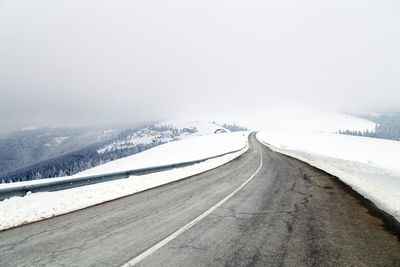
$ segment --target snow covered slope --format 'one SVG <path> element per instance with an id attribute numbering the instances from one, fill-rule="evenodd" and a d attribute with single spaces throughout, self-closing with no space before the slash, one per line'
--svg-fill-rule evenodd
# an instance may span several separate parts
<path id="1" fill-rule="evenodd" d="M 197 130 L 194 133 L 190 134 L 183 135 L 182 138 L 184 138 L 188 136 L 200 136 L 209 134 L 213 134 L 217 129 L 223 129 L 228 132 L 230 131 L 217 124 L 206 120 L 181 119 L 173 119 L 175 120 L 170 120 L 159 123 L 159 125 L 166 126 L 170 126 L 179 129 L 193 129 Z"/>
<path id="2" fill-rule="evenodd" d="M 232 133 L 216 134 L 198 136 L 168 143 L 158 146 L 143 152 L 107 163 L 87 170 L 74 175 L 73 177 L 80 177 L 88 175 L 104 174 L 109 173 L 128 170 L 179 163 L 189 161 L 193 161 L 215 156 L 242 148 L 246 145 L 246 137 L 249 133 L 237 132 Z"/>
<path id="3" fill-rule="evenodd" d="M 135 131 L 123 138 L 101 148 L 96 151 L 100 154 L 107 152 L 129 149 L 138 145 L 146 145 L 151 144 L 156 145 L 184 139 L 189 137 L 206 135 L 208 134 L 212 134 L 218 129 L 223 128 L 209 121 L 189 120 L 170 120 L 143 127 Z"/>
<path id="4" fill-rule="evenodd" d="M 369 129 L 370 131 L 375 129 L 375 123 L 367 120 L 339 112 L 317 109 L 300 107 L 284 108 L 272 107 L 266 107 L 260 110 L 252 112 L 240 114 L 228 114 L 214 118 L 219 122 L 234 123 L 248 128 L 254 131 L 267 131 L 271 130 L 290 131 L 337 132 L 344 129 L 361 131 Z"/>
<path id="5" fill-rule="evenodd" d="M 180 141 L 171 142 L 132 156 L 114 161 L 104 165 L 85 171 L 79 175 L 85 175 L 139 168 L 206 158 L 240 149 L 240 151 L 186 167 L 139 176 L 132 176 L 128 178 L 53 192 L 34 193 L 23 197 L 13 197 L 0 202 L 0 230 L 74 211 L 80 209 L 125 196 L 167 183 L 188 177 L 220 166 L 234 159 L 247 151 L 248 132 L 237 132 L 233 133 L 214 134 L 190 138 Z M 18 183 L 39 183 L 44 181 L 31 181 Z M 0 188 L 10 186 L 14 184 L 1 184 Z"/>

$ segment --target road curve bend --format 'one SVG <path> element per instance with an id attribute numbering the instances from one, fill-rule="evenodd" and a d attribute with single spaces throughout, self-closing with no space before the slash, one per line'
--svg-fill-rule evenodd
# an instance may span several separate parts
<path id="1" fill-rule="evenodd" d="M 400 266 L 400 244 L 398 236 L 389 232 L 381 219 L 373 215 L 357 196 L 331 176 L 298 160 L 273 152 L 258 142 L 253 133 L 249 139 L 250 147 L 248 152 L 223 166 L 189 178 L 79 211 L 0 232 L 0 266 L 120 266 L 131 263 L 141 266 L 276 266 L 367 265 Z"/>

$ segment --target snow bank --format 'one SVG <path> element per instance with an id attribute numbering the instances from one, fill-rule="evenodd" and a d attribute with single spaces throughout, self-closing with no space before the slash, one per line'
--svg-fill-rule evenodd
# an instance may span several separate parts
<path id="1" fill-rule="evenodd" d="M 150 149 L 137 154 L 116 160 L 107 163 L 84 171 L 71 176 L 51 178 L 14 183 L 0 184 L 0 188 L 9 188 L 27 185 L 46 183 L 50 181 L 59 181 L 67 179 L 82 177 L 100 174 L 105 174 L 142 168 L 152 167 L 180 163 L 188 161 L 194 161 L 216 156 L 224 153 L 233 151 L 242 148 L 246 145 L 249 132 L 234 132 L 236 133 L 213 134 L 201 136 L 196 136 L 177 141 L 170 142 Z"/>
<path id="2" fill-rule="evenodd" d="M 13 197 L 0 202 L 0 230 L 2 230 L 20 225 L 63 214 L 139 192 L 147 189 L 195 175 L 222 165 L 234 159 L 247 151 L 248 132 L 236 132 L 196 137 L 169 143 L 126 158 L 120 159 L 85 171 L 79 175 L 97 174 L 107 172 L 120 171 L 126 169 L 132 169 L 198 159 L 209 157 L 240 149 L 239 152 L 208 160 L 204 162 L 186 167 L 139 176 L 132 176 L 128 178 L 75 188 L 53 192 L 34 193 L 23 197 Z"/>
<path id="3" fill-rule="evenodd" d="M 272 149 L 276 151 L 299 159 L 340 178 L 344 182 L 349 185 L 365 197 L 373 201 L 376 205 L 390 213 L 400 221 L 400 142 L 396 141 L 378 139 L 363 137 L 343 135 L 332 133 L 301 131 L 271 131 L 258 132 L 257 138 L 268 145 Z"/>
<path id="4" fill-rule="evenodd" d="M 172 142 L 158 146 L 140 153 L 110 162 L 84 171 L 74 175 L 73 177 L 80 177 L 90 175 L 102 174 L 128 170 L 173 164 L 189 161 L 193 161 L 215 156 L 231 151 L 233 151 L 244 147 L 247 141 L 247 137 L 244 138 L 243 132 L 236 132 L 234 133 L 214 134 L 194 137 Z M 244 135 L 247 136 L 248 132 Z"/>

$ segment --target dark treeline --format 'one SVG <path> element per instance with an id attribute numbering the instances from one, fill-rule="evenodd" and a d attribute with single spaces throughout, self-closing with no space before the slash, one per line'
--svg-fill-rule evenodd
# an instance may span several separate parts
<path id="1" fill-rule="evenodd" d="M 84 148 L 90 145 L 115 138 L 124 129 L 107 127 L 49 127 L 29 130 L 19 130 L 0 137 L 0 174 L 12 171 L 23 167 L 28 166 L 71 152 Z"/>
<path id="2" fill-rule="evenodd" d="M 376 138 L 395 140 L 400 141 L 400 115 L 396 114 L 382 114 L 378 116 L 366 115 L 359 115 L 359 117 L 366 119 L 375 123 L 375 130 L 373 131 L 365 130 L 367 131 L 362 131 L 340 130 L 339 133 L 341 134 L 345 134 L 358 136 L 362 136 Z"/>
<path id="3" fill-rule="evenodd" d="M 120 150 L 108 151 L 104 153 L 97 153 L 98 146 L 95 145 L 48 160 L 7 173 L 1 174 L 0 180 L 4 183 L 22 181 L 26 181 L 45 178 L 66 176 L 71 175 L 108 162 L 117 159 L 131 155 L 145 150 L 155 146 L 157 144 L 152 144 L 144 145 L 140 144 L 129 148 Z"/>
<path id="4" fill-rule="evenodd" d="M 238 131 L 247 131 L 249 130 L 245 127 L 239 126 L 234 123 L 235 124 L 229 124 L 225 123 L 224 122 L 223 127 L 233 132 Z"/>
<path id="5" fill-rule="evenodd" d="M 193 132 L 197 129 L 177 129 L 170 126 L 149 125 L 147 127 L 131 129 L 123 131 L 116 137 L 109 141 L 100 142 L 86 147 L 82 149 L 65 154 L 54 158 L 30 165 L 16 170 L 0 174 L 0 183 L 4 183 L 33 180 L 54 177 L 69 176 L 85 170 L 108 162 L 114 160 L 135 154 L 167 142 L 155 136 L 151 143 L 147 144 L 131 144 L 125 148 L 112 149 L 99 153 L 98 150 L 116 142 L 129 140 L 130 137 L 136 134 L 143 134 L 150 132 L 154 134 L 165 135 L 169 137 L 174 137 L 184 132 Z"/>

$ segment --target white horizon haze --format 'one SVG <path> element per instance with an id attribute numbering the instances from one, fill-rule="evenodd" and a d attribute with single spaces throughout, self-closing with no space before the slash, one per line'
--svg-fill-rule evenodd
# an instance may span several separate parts
<path id="1" fill-rule="evenodd" d="M 380 1 L 338 0 L 319 1 L 313 0 L 302 1 L 286 0 L 282 1 L 234 0 L 207 1 L 160 0 L 138 1 L 97 1 L 91 0 L 56 2 L 48 0 L 31 1 L 23 0 L 3 0 L 0 5 L 0 133 L 32 125 L 38 126 L 72 124 L 104 124 L 163 119 L 192 114 L 223 116 L 233 112 L 251 114 L 275 106 L 280 110 L 296 110 L 297 105 L 316 109 L 400 112 L 400 2 L 394 0 Z"/>

